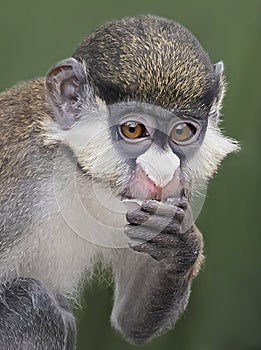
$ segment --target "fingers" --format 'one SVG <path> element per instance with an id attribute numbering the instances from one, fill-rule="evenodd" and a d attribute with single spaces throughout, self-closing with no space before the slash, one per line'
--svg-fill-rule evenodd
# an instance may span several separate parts
<path id="1" fill-rule="evenodd" d="M 173 239 L 173 233 L 179 233 L 180 227 L 179 225 L 175 223 L 171 225 L 166 227 L 161 231 L 156 227 L 152 228 L 148 226 L 141 225 L 137 226 L 133 225 L 127 225 L 125 229 L 125 233 L 130 240 L 135 242 L 135 244 L 143 243 L 149 241 L 153 243 L 157 243 L 162 244 L 168 246 L 173 245 L 174 240 Z"/>
<path id="2" fill-rule="evenodd" d="M 151 214 L 155 214 L 159 216 L 164 216 L 173 218 L 175 217 L 178 221 L 182 221 L 185 215 L 184 210 L 176 205 L 172 204 L 168 204 L 156 201 L 157 200 L 148 200 L 143 202 L 140 209 L 144 212 Z"/>
<path id="3" fill-rule="evenodd" d="M 184 210 L 179 207 L 165 203 L 161 203 L 155 200 L 148 200 L 143 202 L 140 208 L 128 211 L 126 215 L 126 218 L 129 223 L 136 226 L 138 225 L 142 225 L 146 227 L 155 228 L 158 233 L 164 231 L 170 233 L 173 231 L 175 232 L 179 229 L 182 222 L 185 216 Z"/>
<path id="4" fill-rule="evenodd" d="M 145 243 L 147 244 L 140 244 L 132 246 L 131 246 L 134 251 L 138 252 L 142 252 L 148 254 L 153 258 L 158 261 L 160 261 L 166 257 L 168 256 L 169 250 L 168 248 L 163 248 L 159 250 L 154 244 L 149 244 Z"/>
<path id="5" fill-rule="evenodd" d="M 128 211 L 126 215 L 127 221 L 131 224 L 136 225 L 140 225 L 144 223 L 149 220 L 150 217 L 152 217 L 149 213 L 143 212 L 139 209 L 135 209 L 135 210 Z"/>
<path id="6" fill-rule="evenodd" d="M 139 226 L 127 225 L 126 230 L 125 228 L 125 233 L 129 239 L 130 240 L 130 244 L 133 245 L 144 243 L 149 241 L 158 234 L 157 231 L 152 230 L 152 229 L 147 227 L 147 228 L 143 226 Z"/>
<path id="7" fill-rule="evenodd" d="M 131 231 L 133 227 L 129 226 L 128 233 L 128 237 L 131 237 L 129 243 L 131 248 L 136 251 L 146 253 L 153 257 L 154 259 L 159 260 L 166 258 L 170 260 L 174 259 L 177 264 L 186 265 L 188 261 L 193 261 L 194 257 L 197 253 L 196 249 L 189 247 L 193 244 L 188 244 L 180 239 L 182 236 L 164 234 L 156 235 L 152 237 L 152 232 L 146 231 L 142 229 L 138 232 Z M 141 239 L 144 238 L 144 241 Z"/>
<path id="8" fill-rule="evenodd" d="M 132 210 L 134 211 L 129 211 L 126 216 L 127 219 L 129 223 L 135 226 L 135 230 L 137 227 L 137 225 L 141 225 L 148 228 L 153 229 L 158 233 L 162 232 L 166 233 L 170 233 L 176 231 L 180 228 L 180 224 L 176 217 L 172 215 L 170 216 L 160 216 L 156 214 L 152 215 L 149 214 L 145 212 L 143 212 L 139 210 Z"/>

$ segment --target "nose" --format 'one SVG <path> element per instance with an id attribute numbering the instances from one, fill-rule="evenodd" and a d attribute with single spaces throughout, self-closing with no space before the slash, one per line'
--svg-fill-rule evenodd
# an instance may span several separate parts
<path id="1" fill-rule="evenodd" d="M 147 176 L 158 186 L 163 188 L 165 186 L 172 180 L 176 171 L 180 166 L 180 161 L 179 157 L 175 154 L 169 146 L 164 150 L 160 149 L 158 146 L 153 143 L 146 152 L 140 155 L 136 160 L 136 164 L 141 167 Z"/>

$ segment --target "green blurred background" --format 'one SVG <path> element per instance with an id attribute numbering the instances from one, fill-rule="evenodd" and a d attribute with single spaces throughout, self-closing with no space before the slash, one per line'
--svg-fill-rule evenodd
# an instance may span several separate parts
<path id="1" fill-rule="evenodd" d="M 205 237 L 206 263 L 198 278 L 194 281 L 192 296 L 187 310 L 174 329 L 141 348 L 148 350 L 165 349 L 192 350 L 244 350 L 261 349 L 261 258 L 260 197 L 260 179 L 261 81 L 261 1 L 255 0 L 244 1 L 170 0 L 134 0 L 126 2 L 118 0 L 97 1 L 79 0 L 47 0 L 43 1 L 31 0 L 0 0 L 0 91 L 18 81 L 43 75 L 54 63 L 70 55 L 77 44 L 89 31 L 108 20 L 130 15 L 150 13 L 175 19 L 190 29 L 199 39 L 210 55 L 213 62 L 224 60 L 228 85 L 228 90 L 223 109 L 224 119 L 223 127 L 226 133 L 241 141 L 242 148 L 241 152 L 226 159 L 218 174 L 210 184 L 204 207 L 198 220 L 198 224 Z M 130 350 L 136 348 L 126 343 L 108 324 L 112 301 L 112 289 L 104 280 L 101 284 L 94 280 L 86 291 L 84 297 L 83 309 L 77 312 L 79 323 L 78 350 L 122 349 Z"/>

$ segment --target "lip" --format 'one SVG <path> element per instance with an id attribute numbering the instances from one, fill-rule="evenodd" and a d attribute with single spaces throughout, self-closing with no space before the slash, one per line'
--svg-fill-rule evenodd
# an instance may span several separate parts
<path id="1" fill-rule="evenodd" d="M 163 193 L 157 192 L 153 192 L 155 193 L 151 193 L 147 196 L 131 196 L 131 195 L 127 193 L 121 194 L 121 199 L 122 201 L 126 200 L 130 200 L 137 201 L 135 200 L 142 201 L 149 200 L 151 199 L 156 200 L 160 202 L 163 201 L 162 194 Z"/>
<path id="2" fill-rule="evenodd" d="M 182 191 L 183 187 L 180 178 L 180 171 L 176 171 L 171 181 L 163 187 L 156 186 L 149 178 L 147 178 L 146 174 L 141 171 L 138 174 L 139 177 L 137 178 L 137 172 L 132 176 L 125 188 L 120 195 L 122 200 L 142 200 L 142 201 L 151 199 L 156 200 L 160 202 L 164 202 L 168 199 L 175 199 L 180 198 Z"/>

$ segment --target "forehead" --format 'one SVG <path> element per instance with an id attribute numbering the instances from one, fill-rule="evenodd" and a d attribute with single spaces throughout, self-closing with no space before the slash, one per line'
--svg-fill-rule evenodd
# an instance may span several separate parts
<path id="1" fill-rule="evenodd" d="M 205 121 L 208 117 L 207 111 L 197 110 L 190 111 L 192 110 L 183 111 L 172 109 L 166 109 L 156 105 L 137 101 L 130 101 L 126 102 L 122 102 L 108 105 L 109 114 L 109 118 L 111 122 L 116 123 L 123 117 L 127 116 L 131 116 L 136 114 L 145 115 L 152 117 L 156 119 L 160 122 L 164 122 L 164 121 L 168 122 L 175 119 L 196 119 L 200 121 Z"/>
<path id="2" fill-rule="evenodd" d="M 132 99 L 158 105 L 164 108 L 187 109 L 198 108 L 207 109 L 212 101 L 215 94 L 213 87 L 216 83 L 212 65 L 208 56 L 194 36 L 186 29 L 177 23 L 159 18 L 147 16 L 129 18 L 110 23 L 99 28 L 88 37 L 75 52 L 74 57 L 85 60 L 90 76 L 99 96 L 109 104 L 125 100 Z"/>

